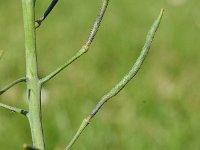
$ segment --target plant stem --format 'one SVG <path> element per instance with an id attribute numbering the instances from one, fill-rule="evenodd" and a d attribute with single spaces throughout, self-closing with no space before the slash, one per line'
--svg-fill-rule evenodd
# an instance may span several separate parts
<path id="1" fill-rule="evenodd" d="M 57 0 L 52 0 L 52 1 L 47 9 L 44 13 L 39 19 L 35 21 L 35 28 L 38 28 L 41 24 L 46 18 L 53 9 L 57 3 L 59 1 Z"/>
<path id="2" fill-rule="evenodd" d="M 150 29 L 147 35 L 146 41 L 142 50 L 138 58 L 131 69 L 130 70 L 115 86 L 100 99 L 98 103 L 88 116 L 83 120 L 78 130 L 74 136 L 65 149 L 65 150 L 69 150 L 77 140 L 86 127 L 87 127 L 91 120 L 102 107 L 105 103 L 109 101 L 110 99 L 118 94 L 131 80 L 137 73 L 139 70 L 144 61 L 152 43 L 154 36 L 160 24 L 163 15 L 163 11 L 165 10 L 162 9 L 158 17 L 153 24 Z"/>
<path id="3" fill-rule="evenodd" d="M 20 78 L 11 83 L 7 86 L 1 90 L 0 91 L 0 96 L 2 94 L 14 86 L 19 83 L 24 82 L 26 81 L 26 77 L 22 77 L 24 78 Z"/>
<path id="4" fill-rule="evenodd" d="M 41 108 L 41 85 L 38 78 L 38 73 L 36 47 L 36 43 L 35 22 L 35 0 L 22 0 L 23 12 L 24 25 L 25 37 L 26 60 L 26 67 L 27 87 L 27 97 L 29 104 L 29 113 L 28 117 L 31 130 L 32 139 L 33 143 L 33 146 L 41 150 L 44 150 L 45 148 L 44 142 L 42 125 Z"/>
<path id="5" fill-rule="evenodd" d="M 2 107 L 16 113 L 23 114 L 21 115 L 27 116 L 28 115 L 28 111 L 18 108 L 7 105 L 6 104 L 0 103 L 0 107 Z"/>
<path id="6" fill-rule="evenodd" d="M 89 50 L 89 48 L 93 41 L 98 31 L 102 20 L 106 11 L 109 1 L 110 0 L 102 0 L 102 4 L 98 15 L 95 20 L 93 26 L 86 42 L 79 51 L 77 51 L 75 55 L 65 63 L 54 71 L 45 77 L 40 80 L 42 85 L 43 84 L 44 84 L 50 80 L 58 74 L 68 66 L 84 54 Z"/>
<path id="7" fill-rule="evenodd" d="M 85 53 L 87 52 L 88 48 L 88 47 L 83 46 L 74 56 L 61 66 L 58 68 L 53 72 L 47 76 L 41 79 L 40 80 L 41 84 L 43 84 L 47 82 L 57 75 L 58 74 L 68 66 L 76 60 Z"/>

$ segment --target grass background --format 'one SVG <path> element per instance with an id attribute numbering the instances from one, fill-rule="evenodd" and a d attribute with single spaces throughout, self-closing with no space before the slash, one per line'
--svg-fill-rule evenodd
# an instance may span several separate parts
<path id="1" fill-rule="evenodd" d="M 143 45 L 147 31 L 158 14 L 161 8 L 165 8 L 165 14 L 160 28 L 157 33 L 149 54 L 142 68 L 136 77 L 122 92 L 103 108 L 85 131 L 73 148 L 80 150 L 92 150 L 96 149 L 115 150 L 128 150 L 132 149 L 139 150 L 198 150 L 200 146 L 200 86 L 199 82 L 200 72 L 200 53 L 199 49 L 200 45 L 200 0 L 150 0 L 146 1 L 132 0 L 116 0 L 111 1 L 99 32 L 88 53 L 55 78 L 45 85 L 43 93 L 44 100 L 43 105 L 43 121 L 46 146 L 48 150 L 62 150 L 71 138 L 79 126 L 82 120 L 92 109 L 100 97 L 112 87 L 129 69 L 137 57 Z M 73 55 L 85 41 L 93 21 L 96 16 L 101 1 L 64 1 L 60 1 L 55 9 L 37 31 L 37 36 L 39 68 L 39 73 L 41 77 L 45 76 Z M 4 49 L 5 53 L 0 63 L 0 88 L 18 78 L 24 76 L 25 71 L 24 41 L 21 2 L 17 1 L 6 0 L 0 2 L 0 49 Z M 0 150 L 20 150 L 23 143 L 31 143 L 30 131 L 27 120 L 16 114 L 0 108 Z M 27 103 L 25 99 L 25 84 L 19 84 L 0 97 L 1 102 L 27 109 Z M 37 11 L 36 16 L 39 17 L 50 1 L 38 1 L 36 5 Z"/>

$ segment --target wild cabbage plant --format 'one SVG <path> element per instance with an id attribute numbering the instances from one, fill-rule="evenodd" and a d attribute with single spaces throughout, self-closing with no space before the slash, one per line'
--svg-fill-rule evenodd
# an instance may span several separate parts
<path id="1" fill-rule="evenodd" d="M 0 102 L 0 106 L 9 110 L 15 112 L 24 116 L 28 120 L 30 128 L 32 139 L 32 145 L 25 144 L 24 147 L 26 149 L 45 150 L 45 143 L 43 134 L 41 106 L 41 90 L 44 84 L 49 81 L 66 68 L 83 55 L 87 53 L 98 31 L 104 15 L 108 6 L 109 0 L 102 0 L 102 4 L 98 15 L 95 21 L 89 34 L 88 38 L 81 48 L 66 62 L 59 67 L 54 71 L 50 73 L 44 77 L 39 77 L 38 74 L 37 51 L 36 48 L 36 31 L 47 17 L 50 13 L 56 4 L 57 4 L 58 0 L 53 0 L 47 9 L 44 13 L 39 19 L 35 19 L 35 4 L 38 2 L 35 0 L 22 0 L 25 42 L 26 68 L 26 75 L 23 77 L 18 79 L 0 90 L 0 95 L 2 94 L 17 84 L 22 83 L 22 82 L 26 84 L 27 100 L 29 106 L 26 110 L 18 108 L 1 103 Z M 162 9 L 157 19 L 155 20 L 148 33 L 146 39 L 144 46 L 142 49 L 140 54 L 130 70 L 126 73 L 122 79 L 115 85 L 104 95 L 102 97 L 92 111 L 83 120 L 75 135 L 67 145 L 65 150 L 69 150 L 73 145 L 79 137 L 83 131 L 89 124 L 98 111 L 102 108 L 102 106 L 112 98 L 118 94 L 133 78 L 137 73 L 141 67 L 148 53 L 153 40 L 155 34 L 158 28 L 162 18 L 163 14 L 163 9 Z M 0 51 L 0 60 L 2 57 L 2 51 Z"/>

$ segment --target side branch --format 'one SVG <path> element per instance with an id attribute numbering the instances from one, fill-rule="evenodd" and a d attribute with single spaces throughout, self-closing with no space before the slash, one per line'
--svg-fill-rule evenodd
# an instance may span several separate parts
<path id="1" fill-rule="evenodd" d="M 77 53 L 69 60 L 60 67 L 53 72 L 47 76 L 41 79 L 41 84 L 43 84 L 50 80 L 51 79 L 63 70 L 69 65 L 81 56 L 88 51 L 89 47 L 91 44 L 95 36 L 96 35 L 99 28 L 104 15 L 106 11 L 106 9 L 108 5 L 109 0 L 102 0 L 102 4 L 99 14 L 96 19 L 93 26 L 87 41 Z"/>
<path id="2" fill-rule="evenodd" d="M 52 1 L 44 13 L 39 19 L 35 21 L 35 28 L 38 28 L 41 24 L 46 18 L 53 9 L 57 3 L 59 1 L 57 0 L 52 0 Z"/>
<path id="3" fill-rule="evenodd" d="M 81 56 L 85 53 L 87 52 L 88 48 L 89 47 L 83 46 L 74 56 L 61 66 L 53 72 L 47 76 L 41 79 L 40 80 L 41 84 L 43 84 L 50 80 L 51 79 L 59 73 L 68 66 Z"/>
<path id="4" fill-rule="evenodd" d="M 85 118 L 79 128 L 75 135 L 72 139 L 68 145 L 65 149 L 65 150 L 69 150 L 73 145 L 90 122 L 91 120 L 101 108 L 105 103 L 113 97 L 117 95 L 131 80 L 137 73 L 139 70 L 144 61 L 152 43 L 154 36 L 160 24 L 163 15 L 163 11 L 165 10 L 162 9 L 159 15 L 159 16 L 153 24 L 147 35 L 146 41 L 144 46 L 140 54 L 135 63 L 129 72 L 123 77 L 121 81 L 116 84 L 109 92 L 102 97 L 96 106 L 91 112 L 88 117 Z"/>
<path id="5" fill-rule="evenodd" d="M 18 113 L 22 115 L 27 116 L 28 115 L 28 111 L 18 108 L 14 107 L 1 103 L 0 102 L 0 107 L 2 107 L 16 113 Z"/>
<path id="6" fill-rule="evenodd" d="M 7 91 L 8 90 L 12 87 L 19 83 L 24 82 L 26 82 L 27 78 L 25 77 L 21 77 L 23 78 L 20 78 L 15 81 L 11 83 L 7 86 L 4 88 L 0 90 L 0 95 Z"/>

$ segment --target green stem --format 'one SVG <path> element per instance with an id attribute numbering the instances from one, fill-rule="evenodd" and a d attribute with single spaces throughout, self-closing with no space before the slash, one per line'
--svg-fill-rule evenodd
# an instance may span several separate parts
<path id="1" fill-rule="evenodd" d="M 86 127 L 87 127 L 91 120 L 102 107 L 105 103 L 109 101 L 112 97 L 116 96 L 133 78 L 136 75 L 144 61 L 152 43 L 154 36 L 160 24 L 163 15 L 163 11 L 165 10 L 162 9 L 158 17 L 153 24 L 150 29 L 147 35 L 146 41 L 144 46 L 138 58 L 131 69 L 130 70 L 115 86 L 100 99 L 98 103 L 88 116 L 83 120 L 79 128 L 74 136 L 65 149 L 65 150 L 69 150 L 78 139 Z"/>
<path id="2" fill-rule="evenodd" d="M 47 82 L 57 75 L 58 74 L 68 66 L 80 57 L 85 53 L 87 52 L 88 48 L 87 46 L 83 46 L 74 56 L 61 66 L 58 68 L 53 72 L 47 76 L 41 79 L 40 80 L 41 84 L 43 84 Z"/>
<path id="3" fill-rule="evenodd" d="M 26 77 L 22 77 L 24 78 L 20 78 L 15 81 L 11 83 L 7 86 L 1 90 L 0 91 L 0 96 L 2 94 L 14 86 L 19 83 L 24 82 L 26 81 Z"/>
<path id="4" fill-rule="evenodd" d="M 29 113 L 28 117 L 31 130 L 32 139 L 33 143 L 33 146 L 41 150 L 44 150 L 45 148 L 44 142 L 42 125 L 41 108 L 41 85 L 38 76 L 36 47 L 36 43 L 35 22 L 35 0 L 22 0 L 23 12 L 24 25 L 25 37 L 26 58 L 26 67 L 27 87 L 27 97 L 29 104 Z"/>
<path id="5" fill-rule="evenodd" d="M 28 111 L 18 108 L 11 106 L 1 103 L 0 102 L 0 107 L 2 107 L 16 113 L 23 114 L 21 115 L 27 116 L 28 115 Z"/>
<path id="6" fill-rule="evenodd" d="M 58 74 L 68 66 L 80 57 L 87 52 L 95 37 L 98 31 L 102 20 L 107 8 L 109 1 L 110 0 L 102 0 L 102 4 L 98 15 L 95 20 L 92 28 L 88 38 L 86 42 L 78 52 L 76 52 L 76 54 L 70 59 L 65 63 L 54 71 L 45 77 L 40 80 L 41 82 L 41 84 L 43 84 L 47 82 L 57 75 Z"/>
<path id="7" fill-rule="evenodd" d="M 39 19 L 35 21 L 35 28 L 38 28 L 41 24 L 46 18 L 53 9 L 57 3 L 59 1 L 57 0 L 52 0 L 52 1 L 49 6 L 45 11 L 44 13 Z"/>

